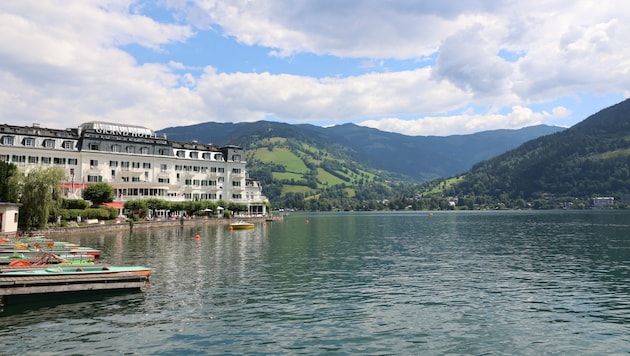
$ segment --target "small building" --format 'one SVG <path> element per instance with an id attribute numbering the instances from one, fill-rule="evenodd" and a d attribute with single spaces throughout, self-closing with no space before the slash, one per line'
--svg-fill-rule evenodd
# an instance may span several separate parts
<path id="1" fill-rule="evenodd" d="M 614 206 L 614 197 L 596 197 L 594 198 L 593 199 L 593 203 L 594 207 L 610 207 Z"/>
<path id="2" fill-rule="evenodd" d="M 15 235 L 18 230 L 19 208 L 22 204 L 12 203 L 0 202 L 0 236 Z"/>

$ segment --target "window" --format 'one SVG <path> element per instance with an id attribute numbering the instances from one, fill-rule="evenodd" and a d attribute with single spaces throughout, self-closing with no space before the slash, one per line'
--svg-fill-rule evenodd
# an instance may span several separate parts
<path id="1" fill-rule="evenodd" d="M 123 170 L 128 170 L 129 168 L 129 162 L 127 161 L 121 161 L 120 164 L 121 168 L 123 168 Z"/>
<path id="2" fill-rule="evenodd" d="M 219 167 L 218 170 L 219 173 L 224 173 L 224 168 L 223 167 Z"/>
<path id="3" fill-rule="evenodd" d="M 160 171 L 163 172 L 167 172 L 168 168 L 167 164 L 160 164 Z"/>
<path id="4" fill-rule="evenodd" d="M 200 172 L 200 167 L 198 166 L 194 166 L 193 169 L 194 172 Z"/>
<path id="5" fill-rule="evenodd" d="M 34 138 L 30 138 L 24 138 L 23 141 L 23 145 L 27 147 L 33 147 L 35 143 L 35 142 Z"/>
<path id="6" fill-rule="evenodd" d="M 149 148 L 147 147 L 141 147 L 140 150 L 140 154 L 149 154 Z"/>
<path id="7" fill-rule="evenodd" d="M 132 182 L 140 182 L 140 178 L 138 177 L 132 177 Z"/>
<path id="8" fill-rule="evenodd" d="M 192 185 L 196 186 L 200 186 L 200 180 L 196 179 L 194 179 L 192 183 Z"/>
<path id="9" fill-rule="evenodd" d="M 73 145 L 74 146 L 72 141 L 63 141 L 62 146 L 63 149 L 73 149 Z"/>
<path id="10" fill-rule="evenodd" d="M 109 167 L 118 167 L 118 161 L 109 161 Z"/>
<path id="11" fill-rule="evenodd" d="M 175 171 L 181 171 L 182 169 L 182 165 L 175 165 Z"/>
<path id="12" fill-rule="evenodd" d="M 198 158 L 198 152 L 190 152 L 189 156 L 191 157 L 189 158 L 196 159 Z"/>
<path id="13" fill-rule="evenodd" d="M 87 177 L 87 182 L 100 182 L 102 181 L 102 177 L 101 176 L 89 175 Z"/>
<path id="14" fill-rule="evenodd" d="M 179 150 L 176 152 L 176 156 L 178 157 L 182 157 L 181 158 L 185 157 L 185 151 L 181 150 Z"/>
<path id="15" fill-rule="evenodd" d="M 120 152 L 121 148 L 121 146 L 117 144 L 115 144 L 111 146 L 111 151 L 114 152 Z"/>
<path id="16" fill-rule="evenodd" d="M 132 168 L 140 168 L 140 162 L 132 162 Z"/>
<path id="17" fill-rule="evenodd" d="M 232 181 L 232 186 L 235 187 L 239 187 L 241 186 L 241 182 L 239 181 Z"/>
<path id="18" fill-rule="evenodd" d="M 90 143 L 89 146 L 89 150 L 91 150 L 98 151 L 99 149 L 99 144 L 97 143 Z"/>
<path id="19" fill-rule="evenodd" d="M 222 154 L 218 153 L 220 154 L 215 154 L 214 157 L 215 160 L 222 160 L 223 158 Z"/>
<path id="20" fill-rule="evenodd" d="M 232 194 L 232 198 L 235 199 L 241 199 L 241 196 L 243 195 L 239 194 Z"/>
<path id="21" fill-rule="evenodd" d="M 210 167 L 210 171 L 211 173 L 215 173 L 217 172 L 217 168 L 215 167 Z"/>
<path id="22" fill-rule="evenodd" d="M 41 163 L 44 164 L 50 164 L 51 162 L 51 158 L 49 157 L 41 157 Z"/>
<path id="23" fill-rule="evenodd" d="M 126 152 L 129 153 L 135 153 L 136 151 L 134 146 L 127 146 L 126 148 Z"/>
<path id="24" fill-rule="evenodd" d="M 211 158 L 211 154 L 206 152 L 207 153 L 204 153 L 202 154 L 202 158 L 206 160 L 210 160 Z"/>
<path id="25" fill-rule="evenodd" d="M 53 163 L 56 165 L 65 165 L 66 163 L 66 159 L 64 158 L 54 157 L 53 159 Z"/>
<path id="26" fill-rule="evenodd" d="M 26 161 L 26 156 L 24 156 L 12 155 L 12 162 L 17 163 L 25 163 Z"/>
<path id="27" fill-rule="evenodd" d="M 143 168 L 145 169 L 149 169 L 151 168 L 151 164 L 146 162 L 143 163 Z"/>
<path id="28" fill-rule="evenodd" d="M 55 141 L 52 139 L 45 139 L 43 142 L 43 146 L 46 148 L 51 149 L 55 147 Z"/>
<path id="29" fill-rule="evenodd" d="M 241 155 L 238 155 L 236 154 L 232 156 L 232 161 L 240 161 L 241 159 Z"/>
<path id="30" fill-rule="evenodd" d="M 14 136 L 3 136 L 0 143 L 4 145 L 13 145 L 14 143 Z"/>
<path id="31" fill-rule="evenodd" d="M 68 160 L 68 164 L 71 165 L 78 165 L 78 159 L 73 158 L 69 158 Z"/>
<path id="32" fill-rule="evenodd" d="M 111 177 L 114 178 L 115 178 L 116 174 L 116 171 L 115 170 L 111 170 Z"/>
<path id="33" fill-rule="evenodd" d="M 241 173 L 241 169 L 239 168 L 233 168 L 232 171 L 232 173 L 239 174 Z"/>
<path id="34" fill-rule="evenodd" d="M 98 165 L 98 160 L 90 160 L 90 167 L 93 168 L 97 167 Z"/>
<path id="35" fill-rule="evenodd" d="M 158 182 L 161 183 L 170 183 L 170 179 L 168 178 L 158 178 Z"/>
<path id="36" fill-rule="evenodd" d="M 35 156 L 29 156 L 28 159 L 28 163 L 35 164 L 37 164 L 39 161 L 39 157 Z"/>
<path id="37" fill-rule="evenodd" d="M 123 182 L 129 182 L 129 177 L 125 176 L 123 176 L 122 179 Z"/>
<path id="38" fill-rule="evenodd" d="M 158 152 L 159 156 L 160 155 L 168 156 L 169 154 L 169 150 L 165 149 L 159 149 Z"/>

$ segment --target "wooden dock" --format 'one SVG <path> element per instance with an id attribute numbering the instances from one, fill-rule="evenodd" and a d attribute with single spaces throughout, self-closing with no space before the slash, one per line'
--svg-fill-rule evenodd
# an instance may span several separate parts
<path id="1" fill-rule="evenodd" d="M 42 295 L 52 293 L 83 292 L 88 291 L 122 290 L 129 289 L 141 289 L 149 284 L 149 276 L 139 274 L 130 272 L 118 272 L 120 273 L 104 274 L 66 275 L 28 276 L 9 276 L 0 274 L 0 307 L 5 305 L 8 297 L 24 295 Z"/>

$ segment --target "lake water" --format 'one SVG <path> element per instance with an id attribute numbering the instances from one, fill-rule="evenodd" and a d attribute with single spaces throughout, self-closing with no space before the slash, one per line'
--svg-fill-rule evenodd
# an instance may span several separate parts
<path id="1" fill-rule="evenodd" d="M 219 354 L 355 354 L 367 355 L 468 354 L 626 354 L 630 352 L 630 212 L 596 211 L 490 212 L 438 212 L 294 213 L 283 221 L 257 225 L 254 230 L 231 231 L 225 226 L 149 230 L 66 238 L 103 251 L 103 260 L 113 265 L 146 265 L 153 269 L 150 288 L 143 292 L 10 305 L 0 315 L 0 355 L 32 354 L 138 354 L 142 355 Z"/>

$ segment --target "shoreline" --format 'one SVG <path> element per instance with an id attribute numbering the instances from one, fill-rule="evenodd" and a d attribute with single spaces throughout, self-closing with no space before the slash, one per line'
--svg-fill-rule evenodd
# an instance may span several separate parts
<path id="1" fill-rule="evenodd" d="M 151 221 L 139 221 L 103 224 L 97 224 L 74 227 L 56 227 L 45 229 L 29 231 L 28 235 L 42 235 L 46 236 L 53 235 L 68 235 L 81 234 L 93 232 L 112 231 L 173 227 L 182 227 L 212 225 L 228 225 L 236 221 L 241 220 L 252 222 L 266 222 L 283 221 L 284 215 L 279 216 L 255 217 L 219 218 L 198 217 L 186 219 L 165 220 Z"/>

